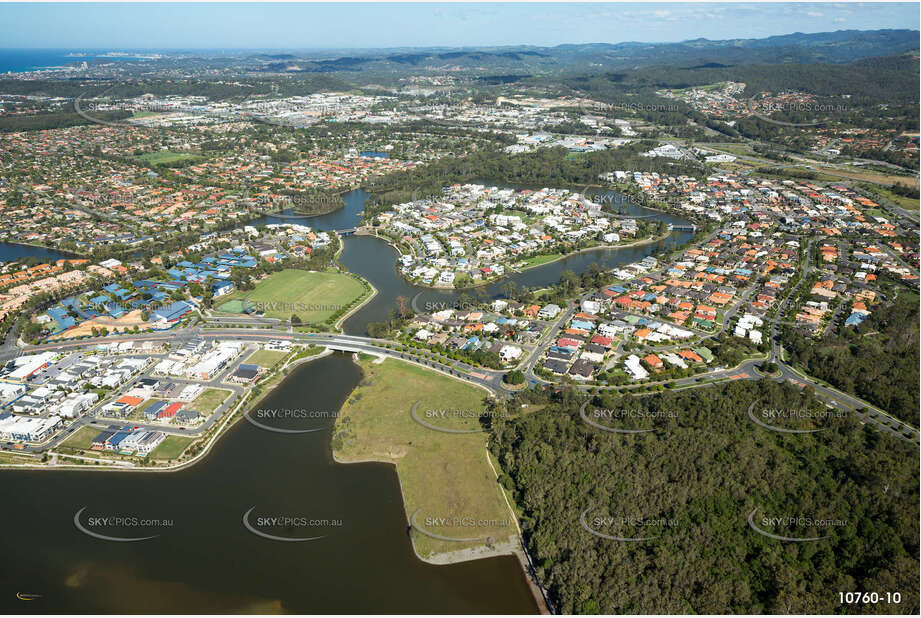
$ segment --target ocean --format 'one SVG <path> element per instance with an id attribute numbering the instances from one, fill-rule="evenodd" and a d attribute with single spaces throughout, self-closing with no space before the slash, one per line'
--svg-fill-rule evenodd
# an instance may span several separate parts
<path id="1" fill-rule="evenodd" d="M 15 73 L 31 71 L 49 67 L 62 66 L 73 62 L 88 61 L 100 58 L 110 50 L 51 49 L 0 49 L 0 74 L 11 72 Z M 131 60 L 136 58 L 127 56 L 105 57 L 110 61 Z M 87 54 L 82 56 L 73 56 L 67 54 Z"/>

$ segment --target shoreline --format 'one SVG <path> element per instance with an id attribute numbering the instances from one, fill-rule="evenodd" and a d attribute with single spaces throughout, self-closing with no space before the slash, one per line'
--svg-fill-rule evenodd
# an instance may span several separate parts
<path id="1" fill-rule="evenodd" d="M 72 256 L 68 258 L 56 258 L 59 259 L 89 259 L 86 254 L 80 254 L 58 248 L 36 243 L 8 239 L 4 240 L 0 240 L 0 243 L 5 244 L 36 248 Z M 45 259 L 35 256 L 21 256 L 23 257 L 16 260 L 28 257 L 36 257 L 36 259 Z"/>
<path id="2" fill-rule="evenodd" d="M 440 566 L 510 555 L 517 558 L 525 579 L 534 599 L 539 614 L 550 614 L 543 593 L 532 579 L 527 558 L 524 554 L 520 523 L 502 487 L 498 483 L 498 474 L 491 460 L 487 447 L 485 455 L 487 462 L 495 477 L 495 481 L 506 505 L 517 532 L 496 543 L 491 547 L 484 545 L 478 545 L 452 551 L 435 553 L 427 557 L 420 555 L 415 543 L 410 536 L 409 542 L 413 552 L 420 561 L 436 566 Z M 406 508 L 406 495 L 396 461 L 377 458 L 353 459 L 343 459 L 330 444 L 330 457 L 335 464 L 345 465 L 369 463 L 390 465 L 397 479 L 404 514 L 408 530 L 414 527 L 411 517 Z M 430 368 L 407 361 L 402 361 L 430 370 Z M 478 384 L 474 384 L 485 390 L 493 394 L 488 388 Z M 360 385 L 359 383 L 349 394 L 349 398 Z M 466 384 L 471 384 L 467 381 L 459 380 Z M 357 362 L 353 353 L 353 362 Z"/>
<path id="3" fill-rule="evenodd" d="M 377 288 L 369 281 L 358 275 L 354 275 L 359 277 L 361 281 L 366 282 L 370 289 L 370 292 L 363 301 L 351 309 L 337 320 L 333 325 L 333 328 L 341 332 L 343 323 L 370 302 L 379 292 Z"/>

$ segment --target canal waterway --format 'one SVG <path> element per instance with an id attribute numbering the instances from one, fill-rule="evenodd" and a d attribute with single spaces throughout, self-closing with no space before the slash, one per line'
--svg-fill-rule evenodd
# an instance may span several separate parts
<path id="1" fill-rule="evenodd" d="M 413 554 L 396 471 L 389 464 L 336 464 L 331 458 L 331 430 L 336 412 L 360 380 L 360 370 L 347 355 L 336 354 L 299 366 L 259 407 L 268 410 L 313 410 L 327 414 L 290 422 L 285 428 L 317 428 L 321 431 L 297 434 L 277 433 L 240 421 L 200 463 L 179 472 L 142 474 L 110 472 L 0 471 L 0 491 L 15 498 L 15 508 L 0 509 L 0 553 L 0 607 L 7 613 L 227 613 L 260 611 L 306 613 L 535 613 L 537 608 L 518 561 L 510 556 L 445 566 L 431 566 Z M 418 303 L 454 303 L 461 295 L 408 284 L 396 270 L 396 251 L 381 238 L 345 237 L 341 264 L 372 282 L 379 294 L 344 323 L 347 334 L 365 334 L 368 322 L 385 320 L 401 298 Z M 661 242 L 580 253 L 512 276 L 483 289 L 488 298 L 500 296 L 505 282 L 536 289 L 556 282 L 565 269 L 579 273 L 593 263 L 606 268 L 633 262 L 690 240 L 690 232 L 674 232 Z M 367 194 L 360 190 L 344 195 L 345 207 L 333 213 L 299 220 L 317 229 L 345 229 L 357 226 Z M 263 538 L 245 527 L 243 517 L 248 511 L 250 524 L 286 517 L 296 523 L 271 529 L 274 535 L 319 540 L 288 542 Z M 653 212 L 626 203 L 623 214 L 638 216 Z M 101 539 L 85 531 L 113 537 L 148 538 L 129 542 Z M 266 216 L 256 224 L 298 220 Z M 680 219 L 655 213 L 670 223 L 685 223 Z"/>
<path id="2" fill-rule="evenodd" d="M 333 416 L 360 379 L 360 369 L 345 354 L 336 354 L 301 365 L 263 402 L 262 409 L 331 412 L 324 418 L 293 419 L 282 428 L 322 428 L 316 433 L 286 434 L 267 431 L 242 420 L 224 436 L 202 462 L 180 472 L 143 474 L 110 472 L 0 471 L 0 491 L 16 499 L 0 511 L 0 608 L 6 613 L 230 613 L 259 611 L 297 613 L 536 613 L 536 606 L 517 559 L 508 556 L 446 566 L 431 566 L 414 556 L 395 467 L 385 464 L 336 464 L 331 458 L 330 440 Z M 243 515 L 252 509 L 248 520 L 257 530 L 291 538 L 324 537 L 304 542 L 277 541 L 257 536 L 243 525 Z M 84 508 L 77 520 L 86 530 L 106 536 L 150 539 L 126 542 L 99 539 L 78 530 L 73 517 Z M 260 528 L 261 519 L 290 517 L 292 525 Z M 100 520 L 115 517 L 124 519 L 117 526 Z M 16 598 L 19 594 L 40 596 L 28 602 Z"/>

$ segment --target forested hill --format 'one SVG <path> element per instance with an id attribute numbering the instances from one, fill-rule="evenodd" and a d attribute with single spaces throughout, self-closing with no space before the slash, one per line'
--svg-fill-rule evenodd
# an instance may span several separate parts
<path id="1" fill-rule="evenodd" d="M 617 43 L 565 44 L 553 47 L 525 46 L 352 50 L 346 55 L 332 55 L 328 53 L 293 53 L 275 57 L 253 55 L 247 58 L 253 71 L 301 73 L 330 73 L 339 72 L 384 74 L 452 70 L 498 73 L 516 72 L 545 76 L 561 72 L 601 72 L 615 70 L 631 70 L 653 65 L 665 65 L 687 67 L 712 64 L 728 65 L 778 63 L 846 63 L 870 57 L 895 55 L 918 50 L 918 31 L 905 29 L 864 31 L 850 30 L 820 33 L 797 33 L 760 39 L 694 40 L 670 43 L 623 42 Z"/>
<path id="2" fill-rule="evenodd" d="M 794 63 L 772 64 L 709 65 L 693 67 L 677 66 L 656 66 L 595 76 L 574 76 L 562 80 L 562 84 L 576 91 L 591 95 L 615 95 L 622 92 L 651 91 L 666 89 L 681 89 L 729 81 L 743 82 L 747 85 L 743 96 L 751 97 L 761 92 L 801 91 L 820 96 L 848 96 L 863 99 L 879 100 L 884 96 L 891 102 L 917 102 L 919 85 L 919 63 L 917 57 L 908 55 L 866 58 L 849 64 Z"/>
<path id="3" fill-rule="evenodd" d="M 527 546 L 539 567 L 538 575 L 560 613 L 918 613 L 919 547 L 918 448 L 881 434 L 849 417 L 827 421 L 826 430 L 809 434 L 779 434 L 755 425 L 746 410 L 822 410 L 821 404 L 791 385 L 762 380 L 639 397 L 611 395 L 591 402 L 589 408 L 628 411 L 630 420 L 604 420 L 604 424 L 656 427 L 656 432 L 626 435 L 589 427 L 579 415 L 580 400 L 567 390 L 555 395 L 529 394 L 545 407 L 529 414 L 518 399 L 507 405 L 511 419 L 495 415 L 489 444 L 502 469 L 501 479 L 521 511 Z M 901 604 L 841 605 L 838 591 L 901 591 Z M 748 518 L 756 508 L 754 523 L 769 533 L 800 538 L 828 537 L 811 542 L 785 542 L 763 536 L 749 527 Z M 586 509 L 591 509 L 587 524 L 594 530 L 618 537 L 657 537 L 643 542 L 617 541 L 590 533 L 579 521 Z"/>

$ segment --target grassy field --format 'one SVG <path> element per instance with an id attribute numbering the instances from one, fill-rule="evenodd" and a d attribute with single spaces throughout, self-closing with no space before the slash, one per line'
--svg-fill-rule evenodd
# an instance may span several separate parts
<path id="1" fill-rule="evenodd" d="M 146 153 L 142 155 L 137 155 L 132 158 L 139 163 L 152 166 L 161 165 L 166 165 L 184 161 L 202 159 L 200 155 L 189 153 L 179 153 L 168 151 L 158 151 L 156 152 Z"/>
<path id="2" fill-rule="evenodd" d="M 246 359 L 246 364 L 255 364 L 267 369 L 273 367 L 284 358 L 287 356 L 288 352 L 271 350 L 265 350 L 259 349 Z"/>
<path id="3" fill-rule="evenodd" d="M 180 153 L 168 151 L 158 151 L 131 157 L 136 161 L 148 165 L 154 165 L 169 164 L 194 159 L 200 159 L 200 156 L 192 153 Z"/>
<path id="4" fill-rule="evenodd" d="M 149 457 L 159 460 L 165 460 L 176 459 L 195 438 L 189 437 L 172 435 L 168 435 L 154 450 Z"/>
<path id="5" fill-rule="evenodd" d="M 226 390 L 209 388 L 204 391 L 194 400 L 189 404 L 189 408 L 199 412 L 204 418 L 209 415 L 227 398 L 230 393 Z"/>
<path id="6" fill-rule="evenodd" d="M 562 254 L 558 253 L 548 254 L 530 257 L 522 261 L 520 269 L 530 268 L 551 262 L 562 257 Z"/>
<path id="7" fill-rule="evenodd" d="M 333 445 L 335 456 L 341 461 L 376 460 L 395 464 L 402 485 L 407 518 L 420 508 L 417 523 L 428 532 L 461 539 L 492 537 L 497 543 L 507 540 L 516 530 L 496 479 L 486 460 L 486 433 L 454 434 L 429 429 L 413 420 L 410 413 L 413 404 L 418 401 L 417 416 L 430 424 L 453 429 L 479 429 L 477 413 L 483 410 L 484 391 L 407 363 L 389 359 L 380 364 L 362 360 L 364 379 L 343 407 L 337 422 Z M 430 538 L 413 531 L 412 536 L 415 548 L 422 557 L 485 545 L 485 541 L 467 542 L 446 541 Z M 466 525 L 436 525 L 425 518 L 469 518 L 475 523 Z M 436 419 L 427 414 L 428 410 L 464 411 Z"/>
<path id="8" fill-rule="evenodd" d="M 862 184 L 861 187 L 868 190 L 868 192 L 877 194 L 877 195 L 894 203 L 900 207 L 908 210 L 919 211 L 919 199 L 898 195 L 886 187 Z"/>
<path id="9" fill-rule="evenodd" d="M 60 444 L 60 447 L 68 447 L 77 450 L 90 450 L 93 438 L 101 431 L 91 427 L 82 427 Z"/>
<path id="10" fill-rule="evenodd" d="M 250 307 L 263 310 L 266 317 L 288 320 L 293 315 L 297 315 L 302 322 L 314 324 L 323 323 L 340 309 L 348 305 L 365 294 L 365 289 L 361 282 L 347 275 L 336 273 L 295 270 L 291 269 L 278 272 L 259 282 L 253 290 L 235 292 L 228 296 L 226 301 L 217 307 L 218 311 L 229 313 L 239 313 L 243 307 L 243 299 L 247 300 Z"/>

